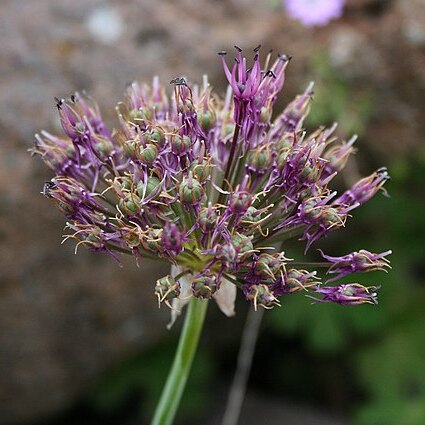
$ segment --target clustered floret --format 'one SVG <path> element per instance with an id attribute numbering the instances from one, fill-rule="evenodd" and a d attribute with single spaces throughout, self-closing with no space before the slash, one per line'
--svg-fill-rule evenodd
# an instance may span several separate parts
<path id="1" fill-rule="evenodd" d="M 103 121 L 97 104 L 86 95 L 77 94 L 68 99 L 57 99 L 57 106 L 64 136 L 56 136 L 44 131 L 37 135 L 33 152 L 40 155 L 56 176 L 44 185 L 44 194 L 53 200 L 67 218 L 68 238 L 73 238 L 93 251 L 106 252 L 119 259 L 118 253 L 132 254 L 138 259 L 147 258 L 166 261 L 177 267 L 178 272 L 157 280 L 155 291 L 159 301 L 168 303 L 188 293 L 181 283 L 190 281 L 189 295 L 204 299 L 214 298 L 224 281 L 239 288 L 252 305 L 268 308 L 278 304 L 281 296 L 304 290 L 318 301 L 345 304 L 376 303 L 376 287 L 367 288 L 357 283 L 346 283 L 335 286 L 322 286 L 312 263 L 293 262 L 275 247 L 284 248 L 287 240 L 297 238 L 304 242 L 306 250 L 319 239 L 344 225 L 351 211 L 363 204 L 378 192 L 389 177 L 384 168 L 363 179 L 341 195 L 329 188 L 330 181 L 344 168 L 356 138 L 338 144 L 334 135 L 336 126 L 320 128 L 308 135 L 303 129 L 303 122 L 308 113 L 312 94 L 312 83 L 273 120 L 273 106 L 283 86 L 289 57 L 280 54 L 273 64 L 269 53 L 262 67 L 257 47 L 251 68 L 239 48 L 233 65 L 229 69 L 224 52 L 220 52 L 229 86 L 224 99 L 213 93 L 205 76 L 201 86 L 189 86 L 183 77 L 171 81 L 175 91 L 169 98 L 156 77 L 151 85 L 134 83 L 127 88 L 125 100 L 117 106 L 120 129 L 109 130 Z M 328 272 L 337 275 L 332 281 L 353 273 L 386 268 L 388 251 L 378 255 L 362 250 L 340 257 L 323 256 Z"/>

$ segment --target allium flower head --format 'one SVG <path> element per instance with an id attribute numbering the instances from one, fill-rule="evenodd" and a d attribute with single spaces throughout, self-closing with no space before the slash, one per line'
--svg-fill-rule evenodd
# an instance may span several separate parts
<path id="1" fill-rule="evenodd" d="M 344 167 L 356 137 L 340 144 L 334 135 L 336 126 L 322 127 L 308 135 L 303 129 L 303 122 L 309 111 L 312 94 L 312 83 L 272 120 L 272 110 L 278 94 L 282 89 L 289 58 L 280 54 L 273 63 L 270 53 L 262 65 L 258 48 L 254 50 L 251 64 L 238 47 L 236 58 L 231 67 L 227 65 L 225 52 L 220 52 L 229 86 L 224 99 L 213 93 L 205 76 L 201 86 L 191 86 L 181 77 L 172 80 L 172 95 L 154 78 L 152 85 L 133 83 L 127 89 L 125 100 L 117 106 L 120 127 L 110 131 L 103 121 L 98 107 L 90 97 L 77 94 L 68 99 L 56 100 L 64 135 L 56 136 L 44 131 L 37 135 L 33 152 L 40 155 L 56 175 L 44 186 L 44 194 L 53 200 L 67 218 L 68 237 L 94 251 L 107 252 L 118 260 L 121 253 L 134 255 L 137 260 L 145 258 L 158 259 L 172 265 L 171 274 L 160 279 L 152 289 L 161 303 L 173 303 L 176 310 L 192 296 L 204 299 L 215 298 L 225 314 L 232 314 L 237 288 L 256 307 L 269 308 L 279 304 L 282 297 L 302 290 L 322 300 L 348 305 L 376 301 L 375 287 L 371 290 L 356 283 L 323 287 L 312 264 L 292 260 L 276 246 L 284 248 L 287 240 L 297 238 L 308 248 L 322 237 L 344 226 L 352 211 L 377 193 L 389 176 L 384 168 L 363 179 L 341 195 L 330 189 L 331 181 Z M 386 268 L 388 252 L 377 254 L 362 250 L 342 257 L 333 257 L 323 254 L 329 273 L 337 274 L 335 280 L 352 273 Z"/>
<path id="2" fill-rule="evenodd" d="M 345 0 L 283 0 L 284 6 L 288 15 L 292 18 L 299 20 L 306 26 L 323 26 L 329 23 L 330 20 L 341 17 L 343 11 Z"/>

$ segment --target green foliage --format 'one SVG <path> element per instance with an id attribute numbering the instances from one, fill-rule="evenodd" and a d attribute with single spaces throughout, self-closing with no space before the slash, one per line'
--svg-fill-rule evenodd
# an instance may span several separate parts
<path id="1" fill-rule="evenodd" d="M 394 327 L 384 337 L 379 343 L 358 354 L 358 365 L 363 384 L 367 389 L 370 395 L 370 401 L 357 412 L 357 423 L 363 425 L 383 424 L 388 425 L 420 425 L 424 423 L 425 415 L 425 367 L 424 363 L 425 345 L 425 339 L 423 329 L 423 315 L 416 312 L 410 317 L 405 317 L 401 323 L 393 323 Z"/>
<path id="2" fill-rule="evenodd" d="M 423 425 L 425 421 L 425 275 L 425 199 L 423 195 L 425 184 L 425 161 L 420 155 L 416 160 L 399 159 L 389 168 L 394 181 L 388 185 L 389 198 L 379 196 L 354 214 L 353 223 L 348 225 L 344 239 L 337 241 L 338 248 L 333 253 L 346 253 L 361 247 L 375 251 L 391 248 L 394 252 L 391 258 L 393 269 L 387 274 L 377 272 L 355 276 L 355 280 L 363 284 L 382 284 L 380 291 L 380 304 L 376 306 L 345 307 L 326 304 L 311 305 L 304 297 L 296 295 L 287 298 L 280 309 L 274 309 L 268 317 L 270 326 L 281 335 L 301 336 L 307 348 L 323 358 L 330 354 L 336 354 L 348 360 L 358 381 L 349 383 L 355 391 L 364 394 L 364 401 L 353 408 L 356 425 Z"/>
<path id="3" fill-rule="evenodd" d="M 347 134 L 358 133 L 362 133 L 372 110 L 373 104 L 373 96 L 369 90 L 363 89 L 358 86 L 355 88 L 342 78 L 340 74 L 330 66 L 327 56 L 323 52 L 316 55 L 312 62 L 312 71 L 315 81 L 315 93 L 311 111 L 309 115 L 308 123 L 315 128 L 324 124 L 331 125 L 334 121 L 338 122 L 342 131 Z"/>
<path id="4" fill-rule="evenodd" d="M 103 413 L 111 412 L 121 407 L 132 394 L 143 394 L 143 412 L 142 416 L 146 418 L 150 417 L 159 398 L 172 362 L 178 342 L 173 339 L 159 344 L 148 350 L 138 354 L 119 364 L 115 369 L 107 371 L 104 377 L 94 387 L 91 397 L 91 402 L 95 409 Z M 179 411 L 179 417 L 192 419 L 201 414 L 207 402 L 209 394 L 204 385 L 213 374 L 213 362 L 207 351 L 200 350 L 196 355 Z"/>

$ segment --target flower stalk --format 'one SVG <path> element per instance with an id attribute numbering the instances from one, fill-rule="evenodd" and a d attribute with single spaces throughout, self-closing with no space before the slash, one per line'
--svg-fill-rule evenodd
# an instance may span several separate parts
<path id="1" fill-rule="evenodd" d="M 169 373 L 153 418 L 151 425 L 172 425 L 190 372 L 193 360 L 198 344 L 206 313 L 208 304 L 208 300 L 201 300 L 196 298 L 192 298 L 187 309 L 185 320 L 178 346 L 171 369 Z"/>

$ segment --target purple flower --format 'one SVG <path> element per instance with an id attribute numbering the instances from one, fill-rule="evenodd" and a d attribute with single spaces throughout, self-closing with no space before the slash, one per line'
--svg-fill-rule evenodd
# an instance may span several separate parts
<path id="1" fill-rule="evenodd" d="M 350 283 L 337 286 L 321 286 L 314 289 L 315 293 L 322 297 L 320 298 L 310 297 L 319 302 L 331 302 L 343 305 L 355 305 L 367 303 L 372 304 L 377 304 L 377 295 L 376 291 L 378 288 L 373 286 L 371 287 L 366 287 L 356 283 Z"/>
<path id="2" fill-rule="evenodd" d="M 393 252 L 390 250 L 378 254 L 370 252 L 366 250 L 362 250 L 339 257 L 334 257 L 326 255 L 320 250 L 323 258 L 324 258 L 328 261 L 330 265 L 327 273 L 332 274 L 337 274 L 337 276 L 327 281 L 328 283 L 342 278 L 353 273 L 364 272 L 379 270 L 385 271 L 390 266 L 389 261 L 386 257 Z"/>
<path id="3" fill-rule="evenodd" d="M 306 26 L 323 26 L 329 23 L 330 20 L 341 17 L 343 11 L 345 0 L 284 0 L 283 3 L 287 13 L 291 18 L 299 20 Z"/>
<path id="4" fill-rule="evenodd" d="M 220 53 L 229 86 L 224 99 L 213 93 L 205 76 L 202 85 L 190 85 L 181 76 L 172 80 L 172 94 L 168 95 L 156 77 L 151 85 L 134 83 L 127 88 L 125 100 L 118 105 L 118 128 L 109 131 L 95 102 L 86 96 L 76 95 L 56 101 L 64 136 L 55 136 L 43 131 L 37 135 L 33 153 L 40 155 L 55 175 L 43 191 L 67 217 L 67 236 L 94 251 L 108 253 L 118 260 L 118 254 L 131 254 L 139 261 L 147 257 L 173 265 L 171 275 L 161 278 L 154 289 L 160 303 L 173 304 L 173 315 L 192 296 L 205 299 L 214 298 L 225 314 L 232 315 L 237 287 L 255 307 L 269 308 L 279 303 L 278 298 L 301 292 L 321 294 L 321 300 L 349 304 L 374 301 L 376 297 L 358 284 L 320 287 L 320 277 L 314 269 L 324 264 L 290 260 L 281 252 L 275 252 L 274 245 L 296 237 L 306 249 L 331 232 L 344 227 L 351 211 L 367 201 L 380 191 L 389 174 L 382 169 L 361 180 L 340 196 L 330 188 L 333 179 L 343 168 L 353 149 L 354 138 L 339 144 L 333 134 L 337 126 L 323 127 L 308 135 L 304 130 L 303 123 L 309 111 L 313 87 L 312 83 L 272 120 L 273 105 L 283 86 L 289 57 L 280 54 L 273 63 L 270 53 L 262 64 L 258 46 L 251 61 L 237 48 L 236 59 L 230 68 L 227 64 L 224 51 Z M 388 251 L 378 255 L 361 250 L 341 257 L 324 256 L 329 273 L 337 274 L 334 280 L 353 273 L 386 268 Z"/>

